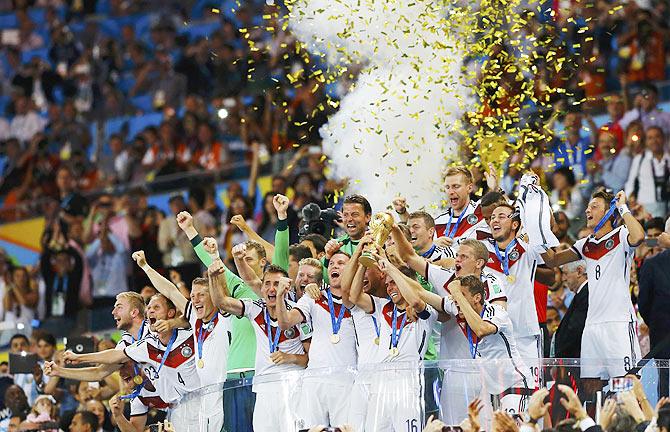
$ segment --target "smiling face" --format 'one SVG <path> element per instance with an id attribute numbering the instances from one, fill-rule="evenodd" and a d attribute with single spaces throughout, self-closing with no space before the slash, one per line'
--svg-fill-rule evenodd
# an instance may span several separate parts
<path id="1" fill-rule="evenodd" d="M 493 236 L 496 241 L 501 242 L 509 240 L 514 237 L 516 232 L 515 229 L 518 228 L 518 222 L 514 221 L 511 217 L 513 210 L 505 206 L 499 206 L 492 213 L 489 225 Z"/>
<path id="2" fill-rule="evenodd" d="M 368 224 L 371 218 L 371 214 L 366 214 L 363 205 L 358 203 L 346 203 L 343 205 L 342 216 L 342 220 L 345 225 L 345 231 L 352 239 L 357 240 L 363 237 Z"/>
<path id="3" fill-rule="evenodd" d="M 126 330 L 130 329 L 133 323 L 134 316 L 135 316 L 140 312 L 135 309 L 131 309 L 130 303 L 127 299 L 123 298 L 118 298 L 115 303 L 112 314 L 116 323 L 117 329 L 122 330 Z"/>
<path id="4" fill-rule="evenodd" d="M 604 216 L 608 210 L 609 206 L 604 199 L 599 197 L 595 197 L 589 202 L 585 211 L 586 217 L 586 228 L 594 229 L 597 224 Z M 609 223 L 610 224 L 612 222 L 607 222 L 605 226 Z"/>
<path id="5" fill-rule="evenodd" d="M 419 251 L 423 251 L 430 248 L 433 242 L 433 237 L 435 233 L 434 227 L 429 228 L 426 224 L 423 218 L 418 217 L 409 219 L 408 223 L 411 235 L 411 243 L 414 248 Z"/>
<path id="6" fill-rule="evenodd" d="M 405 301 L 400 291 L 397 286 L 396 282 L 389 276 L 387 275 L 384 280 L 386 288 L 386 291 L 392 302 L 397 305 L 404 305 Z"/>
<path id="7" fill-rule="evenodd" d="M 210 296 L 209 287 L 203 283 L 194 281 L 190 295 L 190 299 L 195 311 L 197 318 L 202 320 L 209 317 L 216 311 Z"/>
<path id="8" fill-rule="evenodd" d="M 157 320 L 164 320 L 174 318 L 176 312 L 174 309 L 170 309 L 165 298 L 159 295 L 154 295 L 151 299 L 146 309 L 146 315 L 149 320 L 152 327 Z"/>
<path id="9" fill-rule="evenodd" d="M 341 276 L 344 269 L 350 257 L 342 253 L 337 253 L 333 255 L 329 261 L 328 270 L 328 274 L 331 288 L 337 289 L 341 287 Z"/>
<path id="10" fill-rule="evenodd" d="M 455 260 L 455 264 L 456 276 L 479 275 L 486 262 L 476 259 L 475 251 L 470 247 L 466 245 L 461 245 L 458 250 Z"/>
<path id="11" fill-rule="evenodd" d="M 471 194 L 473 190 L 473 184 L 468 180 L 464 174 L 449 175 L 445 179 L 445 190 L 450 207 L 452 208 L 455 214 L 459 214 L 469 202 Z"/>

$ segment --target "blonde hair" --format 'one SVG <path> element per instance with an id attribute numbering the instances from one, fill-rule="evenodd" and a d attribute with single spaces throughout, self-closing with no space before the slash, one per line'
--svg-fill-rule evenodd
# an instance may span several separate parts
<path id="1" fill-rule="evenodd" d="M 141 318 L 144 317 L 145 311 L 145 304 L 143 298 L 139 293 L 128 291 L 118 294 L 116 297 L 117 300 L 126 300 L 129 304 L 131 309 L 138 309 Z"/>
<path id="2" fill-rule="evenodd" d="M 458 175 L 463 175 L 465 178 L 467 183 L 471 184 L 474 182 L 474 178 L 470 170 L 463 166 L 452 166 L 447 169 L 445 173 L 445 177 L 453 176 Z"/>
<path id="3" fill-rule="evenodd" d="M 466 246 L 470 247 L 473 251 L 475 256 L 475 259 L 480 260 L 478 259 L 484 260 L 485 266 L 489 258 L 489 254 L 488 249 L 485 244 L 478 240 L 472 239 L 466 239 L 460 243 L 460 246 Z"/>

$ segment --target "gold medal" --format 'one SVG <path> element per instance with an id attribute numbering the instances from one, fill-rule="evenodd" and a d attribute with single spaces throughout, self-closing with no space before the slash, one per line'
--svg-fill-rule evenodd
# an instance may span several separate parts
<path id="1" fill-rule="evenodd" d="M 137 375 L 133 377 L 133 382 L 137 385 L 141 385 L 143 382 L 143 378 L 139 375 Z"/>
<path id="2" fill-rule="evenodd" d="M 516 281 L 516 277 L 514 275 L 510 274 L 508 275 L 507 276 L 507 281 L 510 283 L 514 283 Z"/>
<path id="3" fill-rule="evenodd" d="M 340 340 L 340 336 L 337 334 L 333 334 L 332 336 L 331 334 L 330 340 L 332 344 L 337 344 Z"/>
<path id="4" fill-rule="evenodd" d="M 397 357 L 399 354 L 399 349 L 396 347 L 392 347 L 390 350 L 390 356 L 393 357 Z"/>
<path id="5" fill-rule="evenodd" d="M 380 339 L 381 338 L 378 337 L 374 338 L 374 343 L 377 345 L 381 344 L 380 343 Z"/>
<path id="6" fill-rule="evenodd" d="M 201 359 L 199 359 L 197 363 L 197 365 L 199 368 L 203 368 L 204 366 L 204 361 Z"/>

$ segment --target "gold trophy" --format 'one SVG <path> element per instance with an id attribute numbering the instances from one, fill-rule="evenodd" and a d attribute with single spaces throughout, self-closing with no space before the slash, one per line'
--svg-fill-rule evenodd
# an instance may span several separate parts
<path id="1" fill-rule="evenodd" d="M 364 266 L 369 268 L 375 265 L 377 261 L 372 253 L 378 253 L 383 246 L 389 236 L 394 224 L 393 217 L 387 213 L 377 213 L 372 218 L 369 224 L 369 228 L 373 241 L 360 256 L 359 263 Z"/>

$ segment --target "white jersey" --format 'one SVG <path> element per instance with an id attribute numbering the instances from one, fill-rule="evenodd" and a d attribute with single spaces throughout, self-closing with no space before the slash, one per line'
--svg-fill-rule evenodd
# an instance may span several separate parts
<path id="1" fill-rule="evenodd" d="M 220 383 L 225 381 L 227 376 L 227 361 L 231 337 L 231 330 L 229 321 L 230 317 L 225 316 L 217 311 L 212 320 L 205 323 L 200 319 L 197 318 L 192 303 L 188 300 L 185 310 L 184 316 L 189 322 L 193 331 L 194 347 L 196 359 L 196 371 L 200 379 L 201 386 L 205 387 L 209 385 Z M 202 345 L 199 349 L 199 338 Z"/>
<path id="2" fill-rule="evenodd" d="M 333 303 L 335 318 L 339 316 L 340 308 L 345 308 L 338 334 L 339 338 L 339 343 L 331 343 L 333 332 L 332 322 L 325 291 L 317 302 L 308 296 L 304 296 L 297 302 L 296 307 L 302 314 L 306 323 L 312 323 L 312 342 L 310 346 L 308 369 L 328 367 L 340 368 L 357 365 L 356 336 L 351 312 L 342 304 L 342 299 L 333 295 Z"/>
<path id="3" fill-rule="evenodd" d="M 376 362 L 417 362 L 423 360 L 427 347 L 432 327 L 437 319 L 437 311 L 427 304 L 425 311 L 419 314 L 416 322 L 409 322 L 406 318 L 405 310 L 397 310 L 396 315 L 395 332 L 397 344 L 398 356 L 389 355 L 392 345 L 394 303 L 390 299 L 371 296 L 373 304 L 373 310 L 370 315 L 377 323 L 380 335 Z M 361 341 L 362 344 L 375 345 L 374 340 Z"/>
<path id="4" fill-rule="evenodd" d="M 454 258 L 456 254 L 454 250 L 450 247 L 444 247 L 434 244 L 433 244 L 429 250 L 424 253 L 419 255 L 424 258 L 429 262 L 434 263 L 442 260 L 448 258 Z"/>
<path id="5" fill-rule="evenodd" d="M 452 250 L 456 250 L 461 241 L 465 239 L 470 238 L 475 230 L 482 228 L 487 224 L 482 214 L 482 209 L 478 201 L 474 201 L 470 200 L 461 214 L 453 214 L 453 209 L 449 208 L 446 212 L 436 217 L 435 222 L 436 237 L 450 236 L 456 241 L 452 246 Z M 462 213 L 463 216 L 459 222 L 458 220 Z"/>
<path id="6" fill-rule="evenodd" d="M 116 344 L 115 349 L 118 349 L 122 350 L 126 347 L 145 337 L 149 334 L 150 330 L 150 324 L 148 320 L 144 320 L 141 325 L 139 331 L 139 335 L 134 335 L 129 332 L 125 330 L 122 332 L 121 337 L 118 343 Z"/>
<path id="7" fill-rule="evenodd" d="M 465 322 L 462 319 L 452 318 L 442 324 L 440 343 L 440 359 L 468 359 L 472 358 L 469 348 L 468 341 L 463 332 Z M 448 284 L 456 278 L 454 269 L 447 269 L 431 264 L 427 263 L 424 275 L 434 288 L 436 294 L 444 297 L 449 295 L 447 288 Z M 482 281 L 486 283 L 488 301 L 506 300 L 506 295 L 502 284 L 495 275 L 484 269 L 480 277 Z"/>
<path id="8" fill-rule="evenodd" d="M 535 304 L 534 290 L 535 274 L 537 266 L 545 263 L 540 254 L 522 240 L 517 239 L 514 247 L 509 250 L 509 278 L 505 275 L 503 266 L 495 251 L 494 240 L 484 241 L 489 251 L 489 258 L 487 264 L 487 269 L 498 277 L 504 284 L 507 295 L 507 309 L 514 326 L 516 338 L 539 335 L 540 331 Z M 505 250 L 500 250 L 501 257 L 505 258 Z"/>
<path id="9" fill-rule="evenodd" d="M 634 256 L 634 247 L 628 243 L 629 230 L 624 226 L 620 226 L 598 240 L 591 236 L 579 240 L 573 245 L 572 249 L 580 258 L 585 260 L 588 279 L 589 299 L 589 305 L 587 313 L 586 324 L 592 324 L 608 322 L 629 322 L 634 319 L 635 314 L 630 295 L 630 270 Z"/>
<path id="10" fill-rule="evenodd" d="M 196 359 L 191 329 L 175 329 L 176 337 L 168 356 L 161 369 L 160 366 L 167 347 L 160 341 L 157 335 L 150 333 L 145 338 L 130 345 L 124 349 L 125 354 L 132 360 L 140 364 L 146 376 L 151 382 L 163 400 L 169 403 L 176 402 L 187 393 L 200 388 L 200 380 L 196 371 Z"/>
<path id="11" fill-rule="evenodd" d="M 534 382 L 525 375 L 527 368 L 520 357 L 515 340 L 513 326 L 508 313 L 504 308 L 485 301 L 482 319 L 496 326 L 496 332 L 477 340 L 477 336 L 473 332 L 469 333 L 473 344 L 471 349 L 476 350 L 476 359 L 495 360 L 495 363 L 484 364 L 485 390 L 491 394 L 499 394 L 512 387 L 527 388 Z M 458 315 L 458 308 L 455 302 L 446 296 L 443 300 L 443 308 L 445 312 L 454 317 Z M 470 349 L 470 341 L 467 345 Z"/>
<path id="12" fill-rule="evenodd" d="M 379 326 L 375 327 L 375 322 L 372 315 L 368 314 L 358 306 L 354 305 L 350 310 L 355 328 L 356 338 L 356 344 L 358 363 L 359 366 L 376 362 L 379 346 L 373 343 L 368 343 L 373 341 L 378 337 L 377 333 Z"/>
<path id="13" fill-rule="evenodd" d="M 130 403 L 130 417 L 146 415 L 150 409 L 166 410 L 169 408 L 169 404 L 165 402 L 155 390 L 149 390 L 146 385 L 141 390 L 138 396 L 132 399 Z"/>
<path id="14" fill-rule="evenodd" d="M 303 368 L 294 364 L 274 364 L 270 359 L 270 342 L 266 322 L 266 302 L 262 299 L 254 300 L 242 299 L 243 309 L 242 316 L 247 317 L 251 322 L 256 334 L 256 346 L 255 377 L 267 374 L 280 373 L 295 370 L 302 370 Z M 277 349 L 282 352 L 289 354 L 305 354 L 302 342 L 310 340 L 311 336 L 311 328 L 309 323 L 303 323 L 285 330 L 281 331 L 276 320 L 270 317 L 270 334 L 273 340 L 279 330 L 279 334 Z M 287 310 L 291 310 L 295 306 L 292 302 L 286 301 Z"/>

